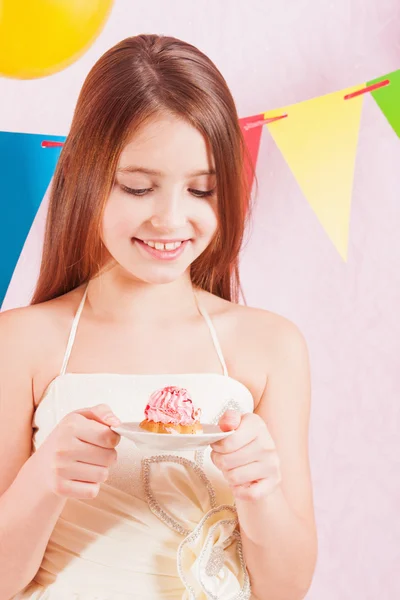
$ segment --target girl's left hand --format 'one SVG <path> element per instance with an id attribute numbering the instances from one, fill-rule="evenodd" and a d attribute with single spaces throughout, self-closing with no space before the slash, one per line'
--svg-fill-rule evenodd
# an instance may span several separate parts
<path id="1" fill-rule="evenodd" d="M 274 442 L 263 419 L 256 414 L 252 413 L 241 414 L 239 411 L 229 410 L 224 413 L 219 422 L 220 427 L 223 431 L 236 430 L 233 434 L 218 442 L 212 444 L 211 458 L 216 467 L 221 471 L 232 490 L 235 497 L 246 500 L 257 500 L 268 495 L 278 487 L 281 481 L 280 463 Z"/>

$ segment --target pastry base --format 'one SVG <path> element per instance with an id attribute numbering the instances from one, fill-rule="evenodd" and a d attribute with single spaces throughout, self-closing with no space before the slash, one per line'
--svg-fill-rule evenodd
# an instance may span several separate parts
<path id="1" fill-rule="evenodd" d="M 202 427 L 200 423 L 195 423 L 191 425 L 179 425 L 171 423 L 164 424 L 152 421 L 145 419 L 140 424 L 141 428 L 153 433 L 170 434 L 174 432 L 181 434 L 191 434 L 202 433 Z M 170 430 L 174 430 L 173 432 Z"/>

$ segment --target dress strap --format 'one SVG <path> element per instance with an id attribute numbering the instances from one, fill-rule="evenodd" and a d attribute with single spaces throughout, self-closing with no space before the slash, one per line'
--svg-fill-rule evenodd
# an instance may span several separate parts
<path id="1" fill-rule="evenodd" d="M 223 375 L 228 376 L 228 370 L 226 364 L 219 341 L 215 328 L 209 315 L 205 308 L 202 305 L 196 293 L 194 293 L 195 298 L 199 312 L 203 317 L 208 325 L 214 346 L 222 366 L 223 370 Z"/>
<path id="2" fill-rule="evenodd" d="M 67 367 L 70 356 L 74 342 L 78 325 L 85 302 L 88 290 L 88 285 L 86 285 L 86 288 L 74 318 L 71 329 L 66 350 L 65 353 L 61 371 L 59 375 L 65 375 Z"/>

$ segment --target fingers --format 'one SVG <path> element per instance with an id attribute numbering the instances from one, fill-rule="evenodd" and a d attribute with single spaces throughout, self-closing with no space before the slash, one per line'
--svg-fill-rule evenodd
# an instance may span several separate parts
<path id="1" fill-rule="evenodd" d="M 75 461 L 76 462 L 70 462 L 65 465 L 61 464 L 56 467 L 55 473 L 57 477 L 67 480 L 91 483 L 101 483 L 107 481 L 109 474 L 109 468 L 102 466 L 89 464 Z"/>
<path id="2" fill-rule="evenodd" d="M 231 435 L 212 445 L 212 448 L 215 452 L 224 453 L 222 454 L 234 452 L 250 443 L 259 436 L 268 439 L 266 433 L 267 429 L 263 419 L 252 413 L 247 413 L 242 415 L 240 424 L 237 430 Z M 236 412 L 234 411 L 227 411 L 223 417 L 229 412 Z M 261 436 L 261 432 L 264 434 Z"/>
<path id="3" fill-rule="evenodd" d="M 80 414 L 91 420 L 97 421 L 106 425 L 117 426 L 121 423 L 117 416 L 113 412 L 111 408 L 106 404 L 100 404 L 93 407 L 82 409 L 75 411 L 75 413 Z"/>
<path id="4" fill-rule="evenodd" d="M 56 480 L 54 491 L 57 495 L 64 497 L 80 499 L 91 499 L 95 498 L 98 494 L 100 489 L 100 483 L 91 483 L 76 481 L 69 480 L 60 478 Z"/>
<path id="5" fill-rule="evenodd" d="M 265 422 L 258 415 L 251 413 L 241 415 L 239 427 L 228 437 L 212 445 L 211 457 L 214 464 L 221 472 L 234 493 L 235 498 L 240 498 L 254 500 L 270 493 L 280 484 L 281 478 L 279 459 L 275 444 Z M 222 418 L 225 424 L 231 423 L 235 417 L 227 413 Z"/>
<path id="6" fill-rule="evenodd" d="M 109 427 L 95 421 L 90 421 L 85 423 L 82 421 L 77 421 L 74 425 L 74 433 L 78 440 L 104 448 L 115 448 L 120 441 L 120 435 L 111 430 Z M 80 418 L 84 420 L 84 417 Z"/>
<path id="7" fill-rule="evenodd" d="M 237 411 L 233 410 L 227 410 L 222 416 L 219 421 L 219 426 L 221 430 L 225 432 L 227 431 L 236 430 L 239 426 L 241 422 L 241 413 Z"/>
<path id="8" fill-rule="evenodd" d="M 273 492 L 278 489 L 281 481 L 280 477 L 263 479 L 247 484 L 235 486 L 233 488 L 233 492 L 235 499 L 256 501 L 271 494 Z"/>
<path id="9" fill-rule="evenodd" d="M 111 425 L 120 423 L 107 405 L 103 404 L 90 408 L 81 409 L 70 413 L 63 418 L 49 438 L 51 463 L 49 483 L 50 487 L 56 494 L 64 497 L 81 498 L 95 498 L 99 492 L 101 484 L 108 479 L 110 467 L 114 464 L 117 458 L 117 453 L 115 449 L 121 439 L 120 435 L 111 430 Z"/>
<path id="10" fill-rule="evenodd" d="M 116 461 L 118 456 L 115 448 L 106 448 L 91 444 L 78 439 L 76 439 L 75 443 L 69 454 L 70 460 L 82 461 L 82 456 L 86 457 L 85 458 L 84 462 L 95 465 L 106 467 L 112 466 Z"/>
<path id="11" fill-rule="evenodd" d="M 248 484 L 252 482 L 265 477 L 265 471 L 262 464 L 256 461 L 252 463 L 232 469 L 228 471 L 224 471 L 224 476 L 229 485 L 233 486 L 240 486 L 244 484 Z"/>
<path id="12" fill-rule="evenodd" d="M 216 467 L 220 469 L 229 485 L 234 486 L 249 484 L 255 481 L 271 477 L 275 477 L 279 469 L 279 459 L 274 451 L 260 457 L 260 460 L 254 460 L 255 454 L 251 455 L 251 447 L 255 442 L 231 455 L 227 455 L 212 453 L 211 457 Z M 242 457 L 246 452 L 246 458 Z"/>
<path id="13" fill-rule="evenodd" d="M 111 430 L 110 426 L 89 418 L 85 416 L 85 411 L 81 412 L 80 411 L 69 414 L 66 418 L 66 427 L 68 434 L 72 434 L 76 438 L 84 442 L 89 443 L 104 448 L 115 448 L 120 440 L 120 435 Z"/>
<path id="14" fill-rule="evenodd" d="M 230 453 L 222 453 L 213 450 L 211 453 L 211 457 L 216 467 L 223 471 L 226 471 L 237 468 L 235 467 L 246 465 L 253 462 L 258 459 L 262 449 L 260 441 L 258 438 L 238 450 Z"/>

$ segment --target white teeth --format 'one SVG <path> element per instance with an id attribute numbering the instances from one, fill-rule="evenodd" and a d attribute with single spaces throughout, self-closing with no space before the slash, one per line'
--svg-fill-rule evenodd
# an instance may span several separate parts
<path id="1" fill-rule="evenodd" d="M 166 243 L 165 245 L 165 249 L 168 250 L 173 250 L 177 248 L 181 245 L 181 242 L 173 242 L 171 243 Z"/>
<path id="2" fill-rule="evenodd" d="M 156 249 L 158 250 L 165 251 L 165 250 L 169 251 L 177 249 L 182 243 L 181 241 L 168 243 L 165 244 L 160 242 L 146 241 L 144 243 L 151 247 Z"/>

